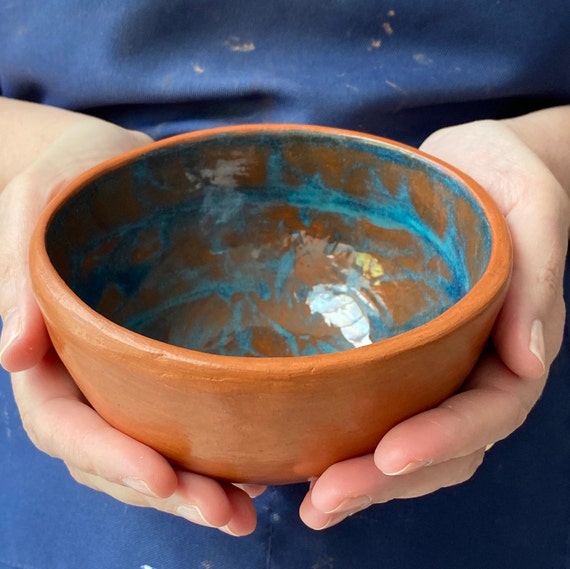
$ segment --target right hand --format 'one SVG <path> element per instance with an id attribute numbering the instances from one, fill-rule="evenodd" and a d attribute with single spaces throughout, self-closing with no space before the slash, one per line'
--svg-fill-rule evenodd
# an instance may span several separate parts
<path id="1" fill-rule="evenodd" d="M 31 233 L 40 213 L 49 200 L 61 190 L 67 182 L 88 168 L 114 155 L 150 142 L 150 138 L 139 132 L 129 131 L 100 120 L 81 116 L 42 153 L 9 182 L 0 196 L 0 249 L 0 310 L 3 326 L 0 348 L 0 363 L 12 376 L 13 390 L 25 430 L 34 444 L 49 455 L 63 460 L 75 480 L 131 505 L 150 507 L 177 515 L 199 524 L 218 528 L 233 535 L 246 535 L 255 529 L 256 514 L 250 497 L 260 493 L 263 487 L 243 487 L 220 483 L 206 477 L 175 468 L 159 453 L 111 427 L 87 403 L 53 349 L 31 287 L 28 264 L 28 251 Z"/>

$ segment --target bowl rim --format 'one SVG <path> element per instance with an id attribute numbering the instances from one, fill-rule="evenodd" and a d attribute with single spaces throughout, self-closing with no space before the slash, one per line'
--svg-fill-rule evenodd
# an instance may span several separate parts
<path id="1" fill-rule="evenodd" d="M 281 370 L 277 375 L 288 376 L 316 369 L 347 367 L 363 360 L 378 361 L 426 344 L 448 335 L 475 318 L 506 289 L 511 275 L 513 254 L 510 234 L 507 224 L 496 203 L 481 185 L 468 175 L 444 161 L 412 146 L 381 136 L 340 128 L 306 124 L 266 123 L 224 126 L 187 132 L 155 141 L 122 153 L 93 166 L 71 180 L 43 209 L 37 221 L 30 241 L 29 258 L 33 290 L 42 312 L 44 297 L 57 298 L 61 307 L 78 321 L 88 324 L 95 333 L 102 334 L 119 349 L 127 347 L 131 350 L 159 355 L 172 363 L 199 365 L 211 368 L 242 370 L 253 374 Z M 330 353 L 295 356 L 237 356 L 214 354 L 177 346 L 142 335 L 113 322 L 89 306 L 74 293 L 59 274 L 51 262 L 45 246 L 45 237 L 49 224 L 65 200 L 105 173 L 119 168 L 151 151 L 224 135 L 238 135 L 260 133 L 276 133 L 295 131 L 352 138 L 375 143 L 436 167 L 445 175 L 460 183 L 479 205 L 488 221 L 491 247 L 487 267 L 475 285 L 460 299 L 438 316 L 419 326 L 369 345 Z"/>

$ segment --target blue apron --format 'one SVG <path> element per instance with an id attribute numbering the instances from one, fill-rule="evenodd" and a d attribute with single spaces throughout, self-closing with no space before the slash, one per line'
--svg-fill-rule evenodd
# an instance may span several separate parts
<path id="1" fill-rule="evenodd" d="M 567 0 L 454 0 L 327 0 L 321 3 L 304 0 L 123 0 L 119 3 L 109 0 L 1 0 L 0 5 L 0 94 L 91 113 L 129 127 L 145 130 L 155 138 L 206 127 L 239 123 L 268 122 L 313 123 L 355 129 L 416 144 L 440 126 L 477 119 L 518 115 L 542 107 L 570 101 L 570 5 Z"/>

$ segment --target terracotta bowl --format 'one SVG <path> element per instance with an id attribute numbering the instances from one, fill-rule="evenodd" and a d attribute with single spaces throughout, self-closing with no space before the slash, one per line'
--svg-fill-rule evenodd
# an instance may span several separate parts
<path id="1" fill-rule="evenodd" d="M 239 482 L 280 483 L 300 481 L 319 474 L 335 462 L 372 451 L 386 431 L 405 418 L 436 405 L 460 388 L 484 347 L 505 295 L 511 268 L 511 250 L 507 226 L 493 202 L 475 182 L 454 169 L 411 148 L 390 141 L 353 132 L 315 127 L 268 125 L 209 130 L 168 139 L 110 160 L 74 180 L 47 208 L 37 226 L 30 251 L 33 285 L 55 348 L 88 401 L 107 422 L 191 471 Z"/>

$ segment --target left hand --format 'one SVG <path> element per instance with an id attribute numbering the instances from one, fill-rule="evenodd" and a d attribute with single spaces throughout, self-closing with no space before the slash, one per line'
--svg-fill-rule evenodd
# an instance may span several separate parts
<path id="1" fill-rule="evenodd" d="M 468 480 L 481 463 L 487 446 L 506 437 L 521 425 L 543 391 L 550 366 L 561 346 L 565 316 L 562 283 L 570 221 L 570 203 L 559 181 L 540 158 L 524 143 L 513 122 L 480 121 L 437 131 L 424 142 L 421 149 L 454 165 L 478 181 L 497 202 L 510 227 L 514 251 L 513 275 L 505 303 L 493 330 L 494 352 L 483 355 L 461 391 L 435 408 L 421 413 L 397 425 L 382 438 L 373 454 L 352 459 L 330 466 L 312 485 L 301 506 L 301 519 L 312 529 L 324 529 L 369 506 L 394 499 L 420 496 Z"/>
<path id="2" fill-rule="evenodd" d="M 10 159 L 4 169 L 0 168 L 0 183 L 4 174 L 7 184 L 0 194 L 0 212 L 3 222 L 0 226 L 0 304 L 3 326 L 0 342 L 0 364 L 11 372 L 13 391 L 24 429 L 37 448 L 63 461 L 76 481 L 131 505 L 152 508 L 179 516 L 191 522 L 219 529 L 232 535 L 247 535 L 255 529 L 256 513 L 251 497 L 264 489 L 249 485 L 237 487 L 176 467 L 153 449 L 116 430 L 100 417 L 87 402 L 54 351 L 31 287 L 27 254 L 32 230 L 43 207 L 72 179 L 88 168 L 107 158 L 151 142 L 147 136 L 88 116 L 22 102 L 3 100 L 0 96 L 0 120 L 12 111 L 35 115 L 38 130 L 46 133 L 55 123 L 57 133 L 42 140 L 34 136 L 27 145 L 23 136 L 21 154 L 27 155 L 10 178 L 4 172 L 14 166 Z M 34 146 L 39 152 L 29 152 Z"/>

